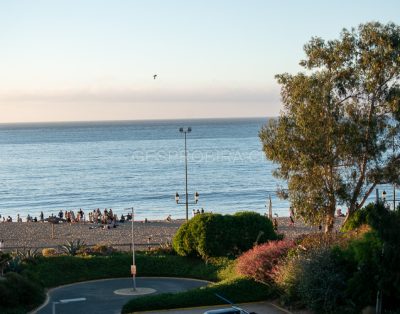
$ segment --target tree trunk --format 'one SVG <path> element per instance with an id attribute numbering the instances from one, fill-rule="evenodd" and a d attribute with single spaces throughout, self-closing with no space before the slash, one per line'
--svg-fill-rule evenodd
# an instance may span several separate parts
<path id="1" fill-rule="evenodd" d="M 332 208 L 329 213 L 326 214 L 325 219 L 325 228 L 324 232 L 327 233 L 331 233 L 333 231 L 335 219 L 334 220 L 335 207 L 332 211 Z"/>

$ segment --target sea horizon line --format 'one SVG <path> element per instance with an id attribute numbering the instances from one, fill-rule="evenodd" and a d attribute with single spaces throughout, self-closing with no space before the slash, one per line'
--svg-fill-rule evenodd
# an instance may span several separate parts
<path id="1" fill-rule="evenodd" d="M 0 126 L 17 125 L 42 125 L 49 124 L 47 125 L 62 124 L 93 124 L 100 123 L 98 124 L 107 123 L 119 123 L 142 122 L 170 122 L 191 121 L 198 122 L 209 120 L 207 121 L 240 120 L 252 120 L 276 118 L 278 116 L 245 116 L 241 117 L 211 117 L 189 118 L 164 118 L 142 119 L 126 119 L 94 120 L 69 120 L 61 121 L 63 120 L 41 121 L 30 121 L 0 122 Z"/>

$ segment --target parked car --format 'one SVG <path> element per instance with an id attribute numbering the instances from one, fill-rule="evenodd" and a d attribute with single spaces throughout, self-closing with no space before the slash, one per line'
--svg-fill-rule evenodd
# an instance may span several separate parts
<path id="1" fill-rule="evenodd" d="M 258 313 L 252 312 L 250 313 L 238 307 L 234 306 L 230 307 L 232 308 L 221 309 L 211 310 L 204 312 L 204 314 L 256 314 Z"/>

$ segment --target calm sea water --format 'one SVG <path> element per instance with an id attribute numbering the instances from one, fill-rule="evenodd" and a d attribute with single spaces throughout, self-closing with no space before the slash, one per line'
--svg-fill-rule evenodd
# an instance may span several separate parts
<path id="1" fill-rule="evenodd" d="M 78 123 L 16 124 L 0 125 L 0 215 L 16 217 L 18 213 L 24 218 L 29 214 L 37 217 L 42 210 L 46 215 L 55 214 L 61 209 L 68 210 L 81 208 L 85 211 L 96 209 L 111 208 L 120 215 L 125 208 L 134 206 L 138 219 L 162 219 L 171 214 L 173 218 L 185 218 L 185 206 L 176 205 L 174 198 L 177 191 L 184 202 L 185 179 L 184 136 L 177 130 L 181 127 L 193 127 L 187 138 L 188 154 L 188 176 L 189 198 L 192 202 L 195 191 L 200 192 L 199 204 L 190 206 L 190 210 L 199 208 L 225 214 L 249 209 L 263 214 L 266 210 L 265 206 L 268 196 L 272 196 L 273 212 L 287 217 L 289 204 L 277 198 L 274 192 L 280 182 L 271 175 L 275 165 L 266 160 L 262 152 L 258 132 L 267 119 L 221 119 L 213 120 L 106 122 Z"/>
<path id="2" fill-rule="evenodd" d="M 120 214 L 128 207 L 134 206 L 138 219 L 164 218 L 170 214 L 175 218 L 185 218 L 185 206 L 176 205 L 174 198 L 177 191 L 184 202 L 185 181 L 184 136 L 179 131 L 180 127 L 192 127 L 192 132 L 187 135 L 188 159 L 188 176 L 189 198 L 192 203 L 195 191 L 200 192 L 199 204 L 190 206 L 190 210 L 202 208 L 207 211 L 230 213 L 243 210 L 250 210 L 264 213 L 267 198 L 271 194 L 274 211 L 280 215 L 287 215 L 288 204 L 276 198 L 274 192 L 278 182 L 271 174 L 274 166 L 266 160 L 262 152 L 258 132 L 267 119 L 219 119 L 215 120 L 194 120 L 72 123 L 16 124 L 0 125 L 0 215 L 15 217 L 19 213 L 24 219 L 28 213 L 37 217 L 42 210 L 46 215 L 55 214 L 61 209 L 79 209 L 88 210 L 110 208 Z"/>

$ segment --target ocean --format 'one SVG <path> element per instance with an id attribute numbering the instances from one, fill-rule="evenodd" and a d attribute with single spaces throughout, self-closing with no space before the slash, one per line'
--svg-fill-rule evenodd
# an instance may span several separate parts
<path id="1" fill-rule="evenodd" d="M 220 119 L 102 122 L 11 124 L 0 124 L 0 215 L 15 218 L 19 213 L 25 221 L 26 216 L 38 217 L 42 210 L 46 216 L 57 213 L 61 210 L 77 210 L 81 208 L 86 212 L 95 209 L 111 208 L 119 215 L 126 213 L 125 208 L 135 207 L 136 219 L 165 219 L 169 214 L 174 219 L 185 218 L 185 163 L 184 136 L 178 130 L 182 127 L 191 127 L 192 131 L 187 134 L 188 164 L 188 181 L 189 201 L 193 203 L 195 191 L 199 193 L 199 203 L 189 205 L 189 217 L 193 209 L 203 209 L 207 212 L 227 214 L 245 210 L 266 213 L 269 196 L 272 200 L 273 212 L 281 216 L 288 216 L 289 203 L 276 197 L 276 186 L 286 184 L 273 177 L 272 172 L 277 167 L 265 158 L 257 133 L 268 119 L 252 119 Z M 181 204 L 175 204 L 175 192 L 180 194 Z"/>
<path id="2" fill-rule="evenodd" d="M 200 193 L 199 202 L 189 206 L 189 216 L 193 208 L 224 214 L 247 210 L 265 213 L 267 199 L 271 195 L 274 211 L 279 215 L 287 215 L 288 203 L 277 198 L 274 191 L 279 183 L 271 174 L 275 166 L 264 157 L 258 134 L 260 128 L 268 119 L 204 119 L 192 120 L 93 122 L 16 124 L 0 124 L 0 215 L 15 218 L 19 213 L 25 221 L 27 214 L 38 218 L 41 210 L 46 215 L 57 214 L 59 210 L 76 210 L 81 208 L 86 212 L 95 209 L 111 208 L 118 214 L 126 213 L 125 208 L 135 207 L 136 219 L 163 219 L 169 215 L 174 219 L 185 217 L 185 174 L 184 135 L 179 132 L 179 127 L 191 127 L 192 131 L 187 134 L 188 166 L 188 188 L 189 202 L 194 202 L 194 192 Z M 180 193 L 181 205 L 175 202 L 175 192 Z"/>

